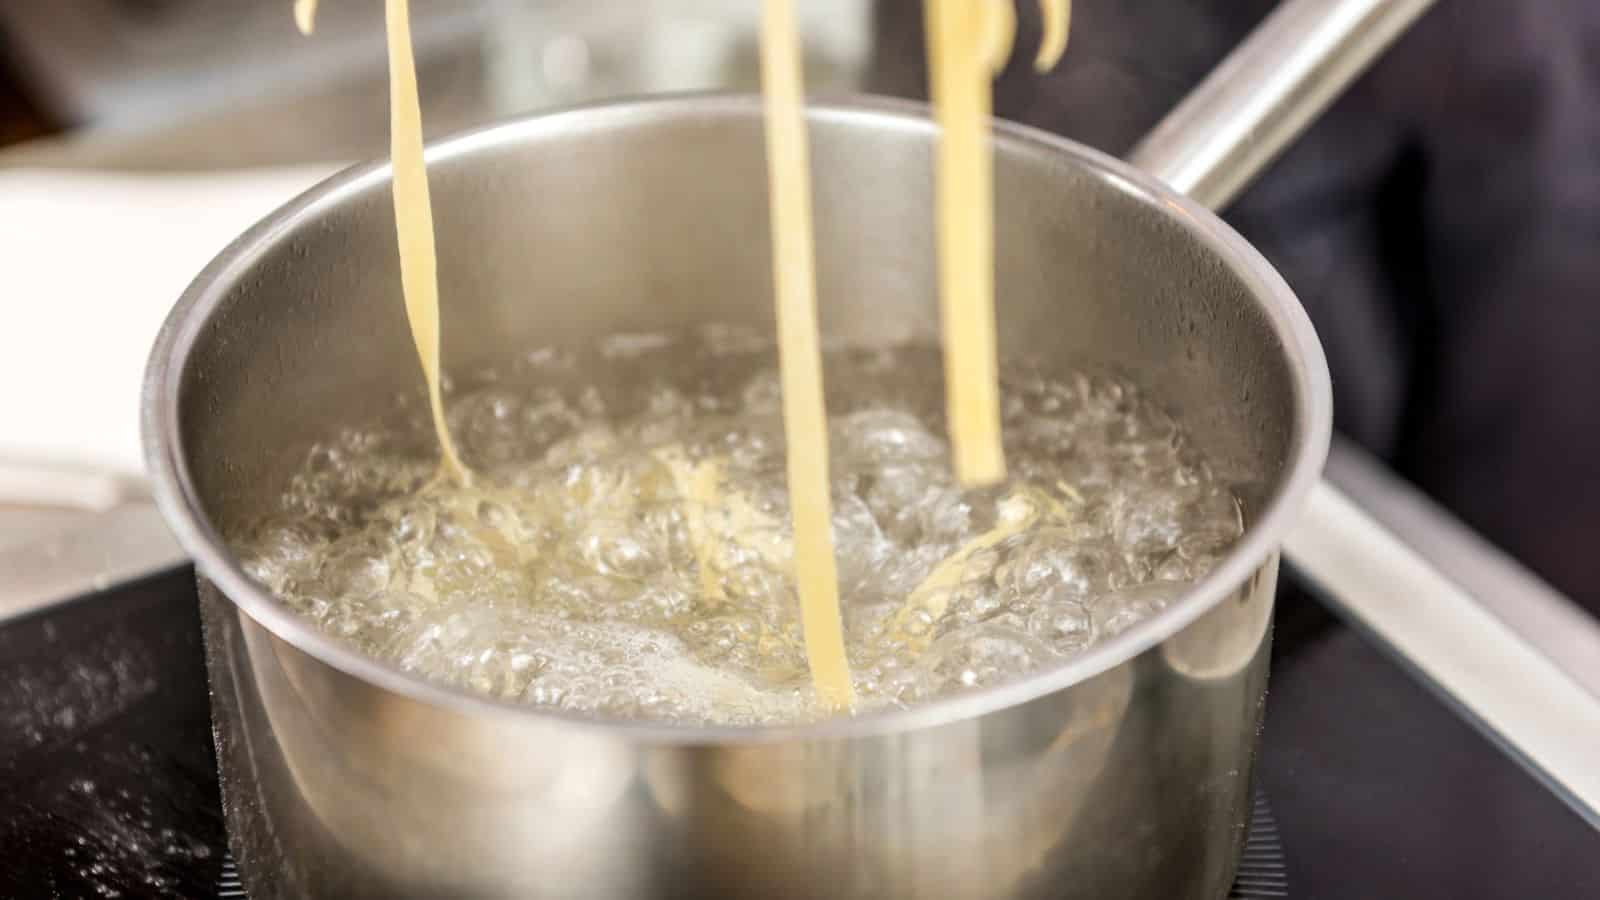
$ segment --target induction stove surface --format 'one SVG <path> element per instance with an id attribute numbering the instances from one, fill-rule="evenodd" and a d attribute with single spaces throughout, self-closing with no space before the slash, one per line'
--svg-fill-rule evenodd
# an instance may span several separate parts
<path id="1" fill-rule="evenodd" d="M 1364 898 L 1590 898 L 1600 896 L 1600 836 L 1356 633 L 1333 621 L 1312 601 L 1291 590 L 1281 603 L 1267 711 L 1257 772 L 1258 803 L 1235 897 L 1338 900 Z M 184 568 L 0 626 L 0 897 L 242 897 L 227 851 L 213 754 L 201 638 L 191 572 Z"/>

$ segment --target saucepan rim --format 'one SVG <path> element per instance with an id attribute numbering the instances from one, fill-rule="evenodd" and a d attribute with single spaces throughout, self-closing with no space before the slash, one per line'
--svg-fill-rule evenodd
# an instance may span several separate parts
<path id="1" fill-rule="evenodd" d="M 199 274 L 170 312 L 153 346 L 143 384 L 142 439 L 153 492 L 173 534 L 194 561 L 199 574 L 211 581 L 240 611 L 284 641 L 341 672 L 412 700 L 475 716 L 506 717 L 604 733 L 643 744 L 690 745 L 839 740 L 934 727 L 1015 706 L 1077 684 L 1129 660 L 1172 637 L 1238 589 L 1276 552 L 1323 468 L 1331 435 L 1332 402 L 1329 375 L 1321 346 L 1299 301 L 1278 273 L 1249 243 L 1211 212 L 1122 161 L 1076 142 L 1012 122 L 995 122 L 995 142 L 1013 149 L 1051 154 L 1081 168 L 1125 194 L 1161 210 L 1224 263 L 1248 286 L 1287 356 L 1295 412 L 1289 454 L 1281 479 L 1240 541 L 1213 571 L 1161 612 L 1059 664 L 1018 680 L 918 705 L 790 726 L 696 726 L 585 716 L 535 708 L 432 682 L 363 653 L 320 631 L 248 576 L 206 515 L 183 452 L 179 395 L 185 365 L 203 327 L 232 289 L 272 247 L 297 228 L 391 177 L 386 160 L 346 168 L 298 196 L 238 237 Z M 473 130 L 429 145 L 426 159 L 437 163 L 507 145 L 553 139 L 567 133 L 655 119 L 760 114 L 759 96 L 712 93 L 613 101 L 517 118 Z M 933 126 L 924 103 L 871 97 L 855 97 L 808 107 L 812 122 L 866 122 L 875 127 L 932 134 Z"/>

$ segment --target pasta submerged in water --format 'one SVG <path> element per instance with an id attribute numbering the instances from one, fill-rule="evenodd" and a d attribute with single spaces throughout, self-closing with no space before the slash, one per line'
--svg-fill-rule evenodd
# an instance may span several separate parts
<path id="1" fill-rule="evenodd" d="M 1007 474 L 1001 436 L 994 298 L 993 159 L 987 131 L 992 112 L 991 78 L 1005 66 L 1014 44 L 1016 20 L 1009 0 L 925 0 L 930 90 L 940 131 L 936 174 L 939 283 L 949 430 L 957 479 L 967 486 L 1000 483 Z M 835 709 L 849 709 L 854 697 L 844 643 L 831 522 L 828 440 L 816 306 L 810 179 L 800 45 L 792 0 L 765 0 L 761 31 L 761 60 L 787 472 L 794 537 L 794 564 L 807 660 L 818 697 Z M 398 247 L 405 308 L 426 382 L 443 475 L 464 486 L 470 477 L 449 435 L 441 394 L 437 261 L 407 0 L 384 0 L 390 84 L 391 158 Z M 1034 66 L 1041 72 L 1055 66 L 1066 48 L 1071 0 L 1040 0 L 1044 33 Z M 303 34 L 314 29 L 317 0 L 295 0 L 294 17 Z"/>

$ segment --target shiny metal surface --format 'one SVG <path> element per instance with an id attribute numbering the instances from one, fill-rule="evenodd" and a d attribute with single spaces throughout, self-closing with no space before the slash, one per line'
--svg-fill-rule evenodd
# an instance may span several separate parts
<path id="1" fill-rule="evenodd" d="M 1480 605 L 1600 702 L 1600 621 L 1525 567 L 1453 517 L 1415 487 L 1399 478 L 1358 446 L 1335 437 L 1324 477 L 1372 518 L 1467 593 Z"/>
<path id="2" fill-rule="evenodd" d="M 1290 531 L 1284 546 L 1298 565 L 1310 570 L 1338 608 L 1394 651 L 1416 672 L 1438 690 L 1585 819 L 1600 829 L 1600 770 L 1594 753 L 1600 746 L 1600 702 L 1553 661 L 1334 488 L 1323 483 L 1314 488 L 1304 524 Z"/>
<path id="3" fill-rule="evenodd" d="M 1134 149 L 1129 158 L 1136 166 L 1158 175 L 1170 185 L 1213 210 L 1224 207 L 1306 129 L 1309 124 L 1414 21 L 1433 5 L 1433 0 L 1286 0 L 1216 69 Z"/>
<path id="4" fill-rule="evenodd" d="M 385 166 L 365 166 L 326 183 L 245 235 L 200 277 L 171 316 L 151 359 L 145 409 L 147 453 L 158 499 L 199 569 L 229 826 L 253 896 L 466 896 L 1223 897 L 1242 839 L 1253 744 L 1262 706 L 1278 545 L 1324 460 L 1331 416 L 1325 362 L 1300 308 L 1271 267 L 1219 220 L 1129 167 L 1072 143 L 1007 125 L 996 135 L 1001 352 L 1121 365 L 1169 402 L 1248 503 L 1249 532 L 1216 572 L 1161 614 L 1049 672 L 912 710 L 782 729 L 689 728 L 580 720 L 492 702 L 422 682 L 317 634 L 243 575 L 223 541 L 274 498 L 307 442 L 336 423 L 360 417 L 376 393 L 421 390 L 398 303 Z M 701 97 L 584 110 L 512 123 L 443 143 L 430 153 L 446 296 L 445 360 L 464 367 L 538 344 L 579 342 L 600 334 L 713 321 L 771 324 L 760 106 L 752 99 Z M 928 165 L 933 131 L 919 107 L 882 105 L 812 111 L 823 326 L 832 336 L 864 343 L 936 335 Z"/>
<path id="5" fill-rule="evenodd" d="M 761 5 L 739 0 L 495 0 L 483 40 L 486 89 L 497 107 L 508 112 L 527 112 L 649 94 L 689 91 L 757 91 L 760 86 L 758 35 Z M 796 7 L 797 23 L 808 91 L 817 97 L 861 92 L 873 41 L 873 3 L 862 0 L 812 0 Z"/>

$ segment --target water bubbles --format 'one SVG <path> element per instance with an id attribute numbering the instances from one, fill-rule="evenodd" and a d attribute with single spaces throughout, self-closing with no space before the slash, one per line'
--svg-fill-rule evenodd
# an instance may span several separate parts
<path id="1" fill-rule="evenodd" d="M 782 411 L 782 394 L 781 381 L 776 369 L 759 372 L 742 387 L 741 394 L 742 408 L 748 414 L 766 414 L 779 415 Z"/>
<path id="2" fill-rule="evenodd" d="M 1152 553 L 1173 547 L 1182 532 L 1182 497 L 1173 491 L 1145 490 L 1128 496 L 1118 508 L 1114 516 L 1115 539 L 1127 551 L 1139 553 Z"/>
<path id="3" fill-rule="evenodd" d="M 903 633 L 916 637 L 923 637 L 932 633 L 935 622 L 935 617 L 929 610 L 917 609 L 907 616 L 900 628 Z"/>
<path id="4" fill-rule="evenodd" d="M 316 569 L 323 543 L 306 524 L 287 522 L 263 528 L 253 542 L 253 551 L 245 561 L 245 570 L 252 577 L 276 593 L 282 593 L 290 589 L 293 579 Z"/>
<path id="5" fill-rule="evenodd" d="M 901 464 L 912 461 L 936 460 L 944 457 L 946 450 L 944 442 L 932 434 L 924 424 L 909 412 L 897 409 L 867 408 L 838 418 L 830 423 L 832 451 L 845 465 L 890 462 Z"/>
<path id="6" fill-rule="evenodd" d="M 882 569 L 900 549 L 884 534 L 867 502 L 854 493 L 839 493 L 833 504 L 833 536 L 842 596 L 849 597 L 871 592 L 872 583 Z"/>
<path id="7" fill-rule="evenodd" d="M 1096 638 L 1097 630 L 1093 615 L 1082 599 L 1061 586 L 1056 586 L 1049 589 L 1041 602 L 1035 605 L 1027 620 L 1026 626 L 1029 633 L 1040 640 L 1056 654 L 1069 655 L 1088 647 Z"/>
<path id="8" fill-rule="evenodd" d="M 1042 528 L 1021 537 L 995 570 L 995 579 L 1002 589 L 1015 596 L 1026 597 L 1038 596 L 1045 591 L 1058 590 L 1062 595 L 1083 598 L 1115 589 L 1126 581 L 1116 553 L 1098 543 L 1071 540 L 1069 531 L 1053 528 Z"/>
<path id="9" fill-rule="evenodd" d="M 1116 635 L 1147 619 L 1167 606 L 1181 592 L 1182 586 L 1159 581 L 1135 586 L 1094 599 L 1093 612 L 1099 632 L 1107 636 Z"/>
<path id="10" fill-rule="evenodd" d="M 864 604 L 869 601 L 888 602 L 898 607 L 902 598 L 909 596 L 933 571 L 939 564 L 950 556 L 958 547 L 952 543 L 927 543 L 910 546 L 897 542 L 895 554 L 884 562 L 884 566 L 876 571 L 878 593 L 874 595 L 864 592 L 856 598 L 847 598 L 848 603 Z"/>
<path id="11" fill-rule="evenodd" d="M 471 394 L 456 400 L 451 405 L 448 418 L 452 434 L 459 443 L 462 451 L 478 465 L 499 464 L 515 458 L 522 450 L 522 421 L 523 399 L 511 390 L 490 389 Z"/>
<path id="12" fill-rule="evenodd" d="M 346 428 L 311 449 L 284 493 L 279 514 L 247 533 L 238 547 L 247 571 L 326 632 L 420 676 L 509 701 L 583 714 L 736 725 L 801 721 L 825 715 L 810 686 L 795 588 L 779 377 L 769 344 L 736 329 L 710 329 L 699 340 L 629 334 L 588 353 L 540 352 L 459 384 L 450 401 L 450 425 L 476 473 L 470 489 L 439 482 L 427 417 L 409 403 L 370 428 Z M 833 530 L 849 654 L 862 708 L 903 706 L 1007 681 L 1061 661 L 1154 615 L 1215 566 L 1243 532 L 1239 506 L 1168 416 L 1122 378 L 1036 366 L 1003 372 L 1004 428 L 1012 481 L 986 490 L 962 490 L 950 474 L 936 347 L 828 352 Z"/>
<path id="13" fill-rule="evenodd" d="M 952 486 L 929 490 L 911 510 L 923 540 L 949 540 L 958 538 L 971 532 L 973 515 L 973 501 Z"/>
<path id="14" fill-rule="evenodd" d="M 635 523 L 616 518 L 599 518 L 587 522 L 575 536 L 577 551 L 580 557 L 596 574 L 640 578 L 654 574 L 661 566 L 664 548 L 649 540 L 649 535 Z"/>
<path id="15" fill-rule="evenodd" d="M 682 620 L 693 612 L 695 601 L 695 594 L 689 587 L 675 580 L 662 579 L 642 586 L 640 597 L 641 606 L 648 610 L 650 619 L 666 623 Z"/>
<path id="16" fill-rule="evenodd" d="M 349 598 L 370 598 L 378 595 L 390 586 L 394 553 L 393 543 L 384 536 L 371 534 L 361 534 L 338 542 L 324 561 L 319 572 L 321 582 L 330 593 Z"/>
<path id="17" fill-rule="evenodd" d="M 433 509 L 423 506 L 416 506 L 403 509 L 394 517 L 391 532 L 398 547 L 404 551 L 413 554 L 423 552 L 432 539 L 437 527 L 437 516 Z"/>
<path id="18" fill-rule="evenodd" d="M 789 598 L 792 594 L 792 586 L 788 577 L 782 572 L 757 560 L 747 564 L 724 569 L 720 577 L 720 585 L 728 598 L 756 603 L 761 603 L 777 597 Z"/>
<path id="19" fill-rule="evenodd" d="M 949 633 L 931 645 L 917 664 L 935 683 L 937 691 L 968 689 L 996 684 L 1023 675 L 1051 656 L 1042 643 L 1027 633 L 1005 625 L 986 623 L 962 631 Z"/>

